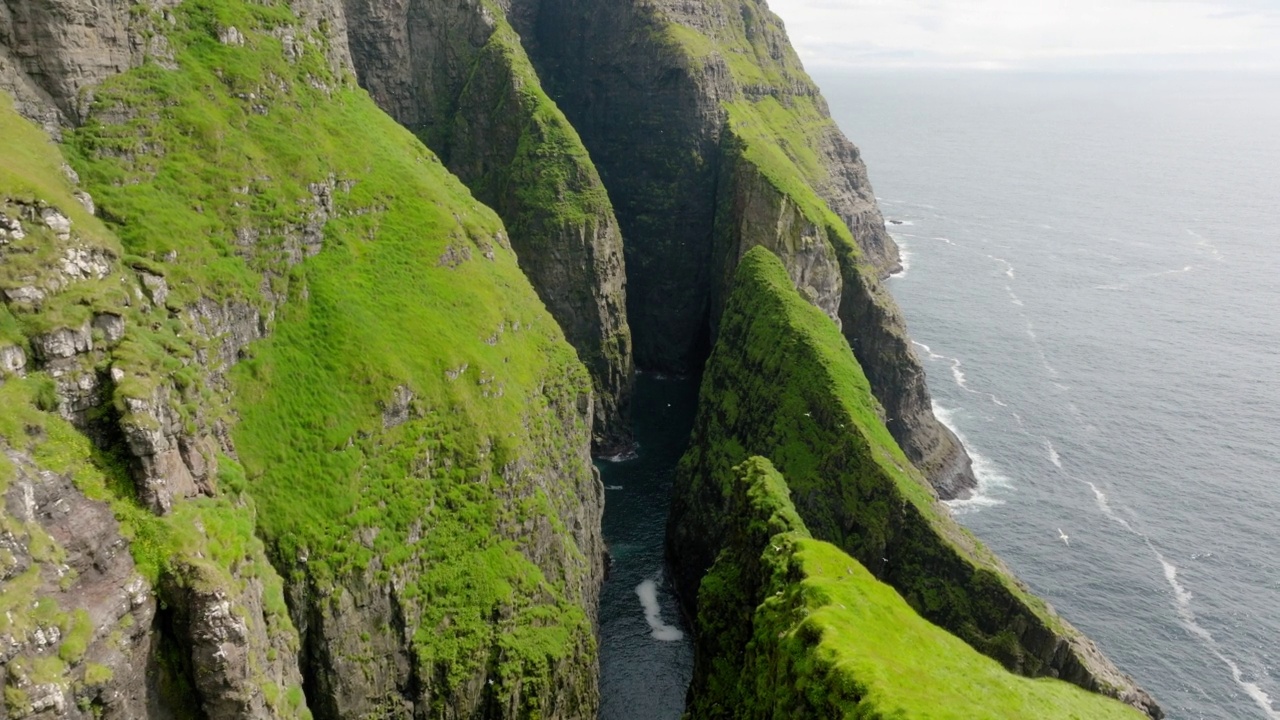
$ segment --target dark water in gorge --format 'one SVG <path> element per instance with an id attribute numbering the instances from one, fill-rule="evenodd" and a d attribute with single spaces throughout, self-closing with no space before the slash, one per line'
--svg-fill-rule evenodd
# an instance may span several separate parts
<path id="1" fill-rule="evenodd" d="M 691 639 L 663 573 L 663 543 L 675 465 L 686 447 L 696 404 L 698 380 L 669 378 L 646 373 L 638 375 L 633 404 L 633 421 L 638 444 L 637 456 L 631 460 L 598 463 L 607 493 L 603 529 L 613 562 L 601 595 L 601 720 L 675 720 L 681 716 L 693 662 Z"/>

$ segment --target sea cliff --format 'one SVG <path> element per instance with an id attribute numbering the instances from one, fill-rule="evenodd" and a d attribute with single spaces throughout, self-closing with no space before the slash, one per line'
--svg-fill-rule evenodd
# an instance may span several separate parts
<path id="1" fill-rule="evenodd" d="M 837 129 L 772 12 L 756 1 L 525 0 L 453 3 L 314 0 L 0 0 L 0 718 L 591 718 L 599 705 L 596 613 L 606 554 L 600 531 L 604 494 L 591 455 L 627 450 L 633 369 L 706 374 L 695 442 L 684 462 L 668 535 L 678 586 L 692 610 L 723 552 L 761 556 L 734 528 L 733 470 L 750 456 L 766 456 L 783 475 L 758 467 L 796 499 L 784 572 L 749 579 L 797 604 L 831 567 L 860 571 L 858 586 L 883 605 L 873 622 L 925 634 L 984 682 L 1004 671 L 1055 676 L 1157 713 L 1154 703 L 942 512 L 936 498 L 962 495 L 975 483 L 963 447 L 932 414 L 926 385 L 899 311 L 880 281 L 899 265 L 857 150 Z M 708 604 L 769 628 L 784 622 L 752 595 L 726 599 L 709 590 Z M 1061 717 L 1099 698 L 1061 689 L 1033 694 Z M 741 637 L 699 625 L 700 668 Z M 822 642 L 785 648 L 788 657 L 827 658 Z M 764 684 L 752 704 L 790 697 L 782 686 Z M 849 678 L 824 671 L 811 682 L 846 684 Z"/>

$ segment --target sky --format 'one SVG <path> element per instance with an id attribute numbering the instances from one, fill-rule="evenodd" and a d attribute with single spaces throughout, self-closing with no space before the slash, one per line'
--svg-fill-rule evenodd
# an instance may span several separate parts
<path id="1" fill-rule="evenodd" d="M 807 66 L 900 67 L 1015 69 L 1251 69 L 1280 70 L 1280 0 L 769 0 L 770 7 L 784 19 L 790 38 Z"/>

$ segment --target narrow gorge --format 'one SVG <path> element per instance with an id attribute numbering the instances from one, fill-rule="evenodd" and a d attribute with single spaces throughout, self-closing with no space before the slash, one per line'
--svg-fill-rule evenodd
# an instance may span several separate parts
<path id="1" fill-rule="evenodd" d="M 966 495 L 976 482 L 963 446 L 936 418 L 900 312 L 881 281 L 900 265 L 857 150 L 837 128 L 774 15 L 756 0 L 512 0 L 345 0 L 0 0 L 0 718 L 595 718 L 601 706 L 601 595 L 609 563 L 602 522 L 609 493 L 593 460 L 634 452 L 633 405 L 653 413 L 636 369 L 701 380 L 688 447 L 673 474 L 667 527 L 654 513 L 653 583 L 669 577 L 694 634 L 689 717 L 912 717 L 941 702 L 958 717 L 1162 717 L 1158 705 L 953 520 L 938 500 Z M 663 440 L 668 464 L 687 436 Z M 919 666 L 896 666 L 909 641 Z"/>

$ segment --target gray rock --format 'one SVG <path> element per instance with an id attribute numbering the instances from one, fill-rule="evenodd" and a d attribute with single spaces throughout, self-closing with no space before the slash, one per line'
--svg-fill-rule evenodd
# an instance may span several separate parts
<path id="1" fill-rule="evenodd" d="M 411 405 L 416 395 L 407 387 L 402 385 L 396 388 L 390 401 L 384 404 L 383 417 L 383 428 L 387 429 L 398 426 L 408 421 L 410 417 Z"/>
<path id="2" fill-rule="evenodd" d="M 61 260 L 61 270 L 65 280 L 73 280 L 100 279 L 106 276 L 111 270 L 113 258 L 108 252 L 99 248 L 67 248 Z"/>
<path id="3" fill-rule="evenodd" d="M 77 190 L 74 194 L 75 197 L 81 204 L 85 208 L 88 213 L 92 215 L 96 213 L 96 206 L 90 194 L 81 190 Z"/>
<path id="4" fill-rule="evenodd" d="M 244 45 L 245 39 L 239 30 L 233 26 L 228 26 L 227 28 L 220 30 L 218 36 L 219 42 L 225 45 L 238 46 Z"/>
<path id="5" fill-rule="evenodd" d="M 24 689 L 28 708 L 9 707 L 7 717 L 12 720 L 31 717 L 88 719 L 96 715 L 78 710 L 73 688 L 82 682 L 88 662 L 108 668 L 112 675 L 84 698 L 96 700 L 100 718 L 151 718 L 147 711 L 147 675 L 156 607 L 148 584 L 138 573 L 114 515 L 106 503 L 86 499 L 68 477 L 41 469 L 32 457 L 8 447 L 0 439 L 0 450 L 16 469 L 7 491 L 0 494 L 0 513 L 26 519 L 16 534 L 0 533 L 0 547 L 8 551 L 22 571 L 35 569 L 35 598 L 53 602 L 70 617 L 77 612 L 86 613 L 94 625 L 80 662 L 62 668 L 60 676 L 31 678 L 0 671 L 0 683 Z M 0 668 L 19 656 L 29 659 L 50 653 L 65 636 L 56 625 L 28 627 L 0 638 Z M 31 547 L 37 535 L 46 549 L 34 554 Z"/>
<path id="6" fill-rule="evenodd" d="M 139 271 L 138 274 L 148 298 L 157 306 L 164 306 L 168 297 L 169 291 L 167 282 L 163 276 L 157 275 L 144 271 Z"/>
<path id="7" fill-rule="evenodd" d="M 16 374 L 22 373 L 26 365 L 26 354 L 22 348 L 14 345 L 7 345 L 0 348 L 0 371 Z"/>
<path id="8" fill-rule="evenodd" d="M 93 347 L 91 331 L 88 323 L 78 328 L 59 328 L 51 332 L 35 336 L 31 341 L 32 347 L 36 358 L 43 362 L 47 362 L 56 359 L 70 358 L 79 353 L 91 351 Z"/>
<path id="9" fill-rule="evenodd" d="M 71 220 L 55 208 L 49 207 L 41 210 L 41 219 L 45 225 L 51 229 L 59 239 L 69 239 L 71 230 Z"/>
<path id="10" fill-rule="evenodd" d="M 25 233 L 19 219 L 14 217 L 10 217 L 4 213 L 0 213 L 0 244 L 5 244 L 9 242 L 21 240 L 25 238 Z"/>
<path id="11" fill-rule="evenodd" d="M 33 286 L 20 286 L 22 287 L 4 289 L 3 293 L 7 301 L 11 303 L 33 306 L 38 305 L 44 301 L 46 296 L 43 290 Z"/>
<path id="12" fill-rule="evenodd" d="M 102 332 L 105 342 L 109 344 L 114 344 L 123 338 L 125 331 L 125 323 L 124 318 L 119 315 L 112 313 L 102 313 L 96 315 L 92 322 L 93 328 Z"/>

